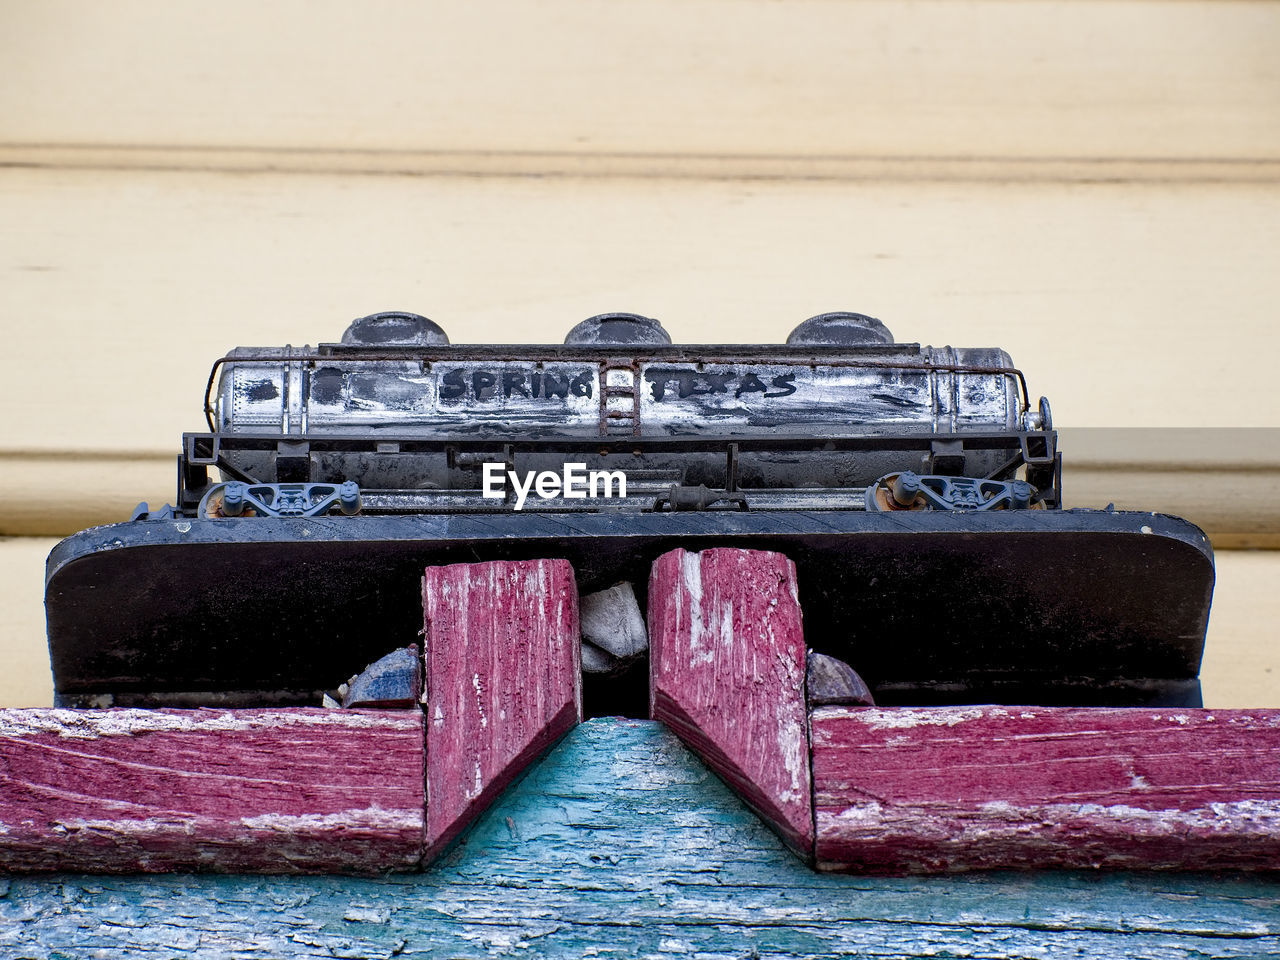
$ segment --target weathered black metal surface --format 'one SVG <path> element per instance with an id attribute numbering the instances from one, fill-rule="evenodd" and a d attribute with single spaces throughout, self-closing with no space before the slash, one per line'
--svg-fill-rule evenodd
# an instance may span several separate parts
<path id="1" fill-rule="evenodd" d="M 974 476 L 1004 481 L 1025 463 L 1026 477 L 1050 506 L 1061 503 L 1056 434 L 1049 430 L 1005 430 L 903 433 L 890 430 L 834 435 L 827 431 L 734 438 L 711 426 L 683 437 L 573 438 L 526 435 L 511 425 L 506 431 L 461 438 L 446 436 L 416 437 L 390 431 L 366 435 L 338 435 L 283 438 L 278 434 L 185 434 L 179 469 L 178 511 L 203 517 L 197 506 L 209 489 L 209 470 L 255 485 L 296 469 L 302 472 L 295 480 L 318 479 L 310 473 L 337 478 L 355 478 L 371 496 L 365 499 L 366 512 L 458 512 L 467 494 L 480 487 L 483 462 L 505 463 L 508 469 L 558 471 L 569 460 L 585 463 L 589 469 L 624 470 L 631 489 L 659 477 L 663 494 L 674 483 L 745 492 L 756 507 L 759 495 L 799 488 L 805 497 L 839 498 L 841 487 L 864 487 L 907 464 L 941 469 L 948 458 Z M 408 479 L 418 496 L 431 498 L 407 511 L 389 504 L 385 488 Z M 814 509 L 851 508 L 848 504 L 820 503 Z M 490 502 L 488 509 L 506 511 L 508 505 Z M 581 502 L 569 505 L 577 512 L 585 507 Z M 864 507 L 860 491 L 856 510 Z"/>
<path id="2" fill-rule="evenodd" d="M 505 558 L 564 557 L 573 562 L 583 592 L 630 580 L 643 590 L 653 558 L 669 549 L 732 545 L 783 551 L 797 563 L 808 643 L 847 662 L 865 678 L 879 702 L 1149 703 L 1194 701 L 1214 575 L 1211 548 L 1198 527 L 1177 518 L 1154 514 L 1094 511 L 914 512 L 746 512 L 359 516 L 306 519 L 141 520 L 82 531 L 57 545 L 47 562 L 46 603 L 55 688 L 63 703 L 80 704 L 110 693 L 115 703 L 314 702 L 337 678 L 355 673 L 390 648 L 412 644 L 421 628 L 420 579 L 426 564 Z"/>

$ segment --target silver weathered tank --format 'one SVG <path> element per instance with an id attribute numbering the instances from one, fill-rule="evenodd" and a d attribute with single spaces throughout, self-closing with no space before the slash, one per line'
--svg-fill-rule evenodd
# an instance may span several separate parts
<path id="1" fill-rule="evenodd" d="M 339 343 L 311 347 L 235 348 L 221 361 L 210 409 L 213 430 L 225 436 L 272 434 L 287 437 L 486 438 L 692 437 L 849 436 L 1015 431 L 1029 426 L 1021 380 L 1007 352 L 997 348 L 955 348 L 896 342 L 881 322 L 857 313 L 831 313 L 808 319 L 780 345 L 673 345 L 659 321 L 629 313 L 592 317 L 573 328 L 563 345 L 452 345 L 437 324 L 411 314 L 375 314 L 355 321 Z M 866 485 L 891 470 L 912 468 L 890 451 L 797 456 L 761 453 L 743 457 L 739 467 L 742 487 L 794 488 Z M 469 483 L 466 464 L 388 450 L 386 454 L 312 453 L 312 480 L 354 480 L 364 488 L 458 488 Z M 706 483 L 723 458 L 686 452 L 678 455 L 649 454 L 638 467 L 665 481 Z M 223 454 L 237 469 L 260 480 L 275 479 L 272 452 L 238 451 Z M 998 468 L 1006 455 L 998 451 L 968 450 L 964 473 L 983 476 Z M 563 458 L 548 454 L 530 468 L 547 469 Z"/>

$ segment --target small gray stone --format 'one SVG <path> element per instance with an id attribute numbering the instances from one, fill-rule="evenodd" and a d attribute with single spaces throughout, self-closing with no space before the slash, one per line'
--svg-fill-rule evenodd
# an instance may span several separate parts
<path id="1" fill-rule="evenodd" d="M 603 674 L 611 673 L 620 666 L 620 659 L 585 640 L 581 647 L 581 667 L 584 673 Z"/>
<path id="2" fill-rule="evenodd" d="M 806 689 L 809 708 L 824 705 L 874 706 L 874 699 L 867 685 L 851 666 L 835 658 L 809 649 L 806 660 Z"/>
<path id="3" fill-rule="evenodd" d="M 343 693 L 341 706 L 346 708 L 357 707 L 385 708 L 392 707 L 416 707 L 422 690 L 422 667 L 417 648 L 415 644 L 394 651 L 381 658 L 351 680 Z"/>
<path id="4" fill-rule="evenodd" d="M 648 649 L 648 638 L 643 617 L 639 608 L 632 585 L 628 582 L 622 582 L 605 590 L 580 597 L 580 616 L 582 636 L 587 641 L 618 658 L 625 660 L 635 657 Z"/>

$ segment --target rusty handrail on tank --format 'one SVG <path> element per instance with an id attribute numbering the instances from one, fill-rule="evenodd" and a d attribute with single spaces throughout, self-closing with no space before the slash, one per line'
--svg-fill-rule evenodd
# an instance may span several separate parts
<path id="1" fill-rule="evenodd" d="M 1056 429 L 1008 430 L 982 429 L 951 431 L 937 431 L 925 428 L 918 431 L 900 430 L 832 435 L 819 431 L 800 433 L 769 434 L 627 436 L 565 435 L 518 437 L 496 432 L 488 435 L 426 436 L 387 432 L 375 435 L 328 433 L 303 436 L 261 431 L 237 433 L 188 431 L 183 433 L 184 443 L 197 439 L 216 440 L 220 447 L 273 450 L 280 441 L 298 442 L 333 451 L 375 451 L 378 444 L 397 444 L 396 453 L 439 452 L 448 447 L 471 450 L 486 450 L 507 445 L 525 451 L 570 452 L 577 449 L 629 453 L 637 449 L 662 450 L 717 450 L 734 443 L 743 450 L 802 449 L 924 449 L 932 442 L 961 441 L 970 449 L 1011 449 L 1019 446 L 1023 438 L 1047 439 L 1056 437 Z"/>

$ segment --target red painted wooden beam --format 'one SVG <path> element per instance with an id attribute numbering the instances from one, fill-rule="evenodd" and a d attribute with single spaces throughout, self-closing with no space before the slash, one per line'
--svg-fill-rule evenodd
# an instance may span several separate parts
<path id="1" fill-rule="evenodd" d="M 693 554 L 679 549 L 662 555 L 653 566 L 649 587 L 649 626 L 651 649 L 651 716 L 666 723 L 802 856 L 811 857 L 813 832 L 805 694 L 805 651 L 794 564 L 778 553 L 739 549 L 715 549 Z"/>
<path id="2" fill-rule="evenodd" d="M 811 716 L 817 862 L 821 869 L 894 873 L 948 871 L 1003 867 L 1097 867 L 1147 869 L 1280 868 L 1280 710 L 1106 709 L 981 706 L 932 709 L 821 707 Z"/>
<path id="3" fill-rule="evenodd" d="M 532 761 L 581 720 L 579 626 L 576 583 L 571 565 L 565 560 L 499 561 L 426 568 L 424 583 L 427 738 L 427 858 L 434 857 Z"/>
<path id="4" fill-rule="evenodd" d="M 174 870 L 281 873 L 338 872 L 373 873 L 416 868 L 422 855 L 424 794 L 422 776 L 423 724 L 418 711 L 348 711 L 309 709 L 237 710 L 41 710 L 0 710 L 0 871 L 148 872 Z"/>

